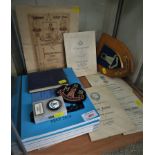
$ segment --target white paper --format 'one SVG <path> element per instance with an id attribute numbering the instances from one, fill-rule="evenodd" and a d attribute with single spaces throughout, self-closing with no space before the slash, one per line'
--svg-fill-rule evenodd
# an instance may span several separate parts
<path id="1" fill-rule="evenodd" d="M 72 67 L 78 77 L 97 73 L 96 53 L 95 31 L 87 31 L 85 32 L 68 33 L 64 33 L 64 40 L 66 57 L 67 67 Z"/>
<path id="2" fill-rule="evenodd" d="M 98 86 L 103 85 L 107 87 L 113 91 L 114 92 L 116 91 L 114 90 L 121 89 L 119 88 L 124 89 L 127 91 L 132 91 L 132 88 L 124 81 L 120 78 L 111 78 L 104 75 L 98 72 L 98 73 L 91 75 L 87 75 L 86 77 L 91 85 L 92 86 Z"/>
<path id="3" fill-rule="evenodd" d="M 117 100 L 118 101 L 117 103 L 123 108 L 130 119 L 134 124 L 136 127 L 134 130 L 123 133 L 126 134 L 134 133 L 138 132 L 143 131 L 143 111 L 142 104 L 138 97 L 134 94 L 132 89 L 126 82 L 119 78 L 110 78 L 99 73 L 97 74 L 87 76 L 87 78 L 89 82 L 92 86 L 98 85 L 103 86 L 109 89 L 113 95 Z"/>
<path id="4" fill-rule="evenodd" d="M 92 141 L 98 140 L 104 138 L 105 138 L 119 134 L 135 129 L 135 127 L 133 123 L 130 120 L 124 111 L 117 102 L 116 98 L 113 95 L 106 87 L 102 86 L 95 86 L 86 89 L 87 92 L 95 106 L 101 117 L 101 122 L 98 128 L 94 131 L 89 134 Z"/>

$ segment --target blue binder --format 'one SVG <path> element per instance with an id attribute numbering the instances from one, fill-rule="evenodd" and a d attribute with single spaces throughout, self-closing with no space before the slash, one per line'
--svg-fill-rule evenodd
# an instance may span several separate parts
<path id="1" fill-rule="evenodd" d="M 22 87 L 21 108 L 21 137 L 23 142 L 27 142 L 39 139 L 40 138 L 44 138 L 48 136 L 51 136 L 55 134 L 74 129 L 78 127 L 84 126 L 95 122 L 99 122 L 100 117 L 93 104 L 89 98 L 88 95 L 85 101 L 83 101 L 84 107 L 85 108 L 72 112 L 67 114 L 69 115 L 62 117 L 53 119 L 53 120 L 45 122 L 38 124 L 36 124 L 30 121 L 30 114 L 32 110 L 32 102 L 34 101 L 41 100 L 47 98 L 54 97 L 55 95 L 54 90 L 49 90 L 32 94 L 28 93 L 28 80 L 27 75 L 23 75 L 25 76 L 22 76 Z M 81 84 L 79 80 L 71 68 L 65 68 L 64 71 L 68 79 L 69 84 L 76 83 L 74 82 Z M 87 115 L 88 116 L 91 111 L 95 115 L 88 119 Z"/>

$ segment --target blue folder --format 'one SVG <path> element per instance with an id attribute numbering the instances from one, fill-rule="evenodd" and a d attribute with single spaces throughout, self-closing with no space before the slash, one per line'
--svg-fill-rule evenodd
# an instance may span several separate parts
<path id="1" fill-rule="evenodd" d="M 55 96 L 55 94 L 54 90 L 49 90 L 32 94 L 28 93 L 28 79 L 27 75 L 23 75 L 25 76 L 22 76 L 22 87 L 21 108 L 21 138 L 23 142 L 26 142 L 36 140 L 40 138 L 42 138 L 66 131 L 71 130 L 75 128 L 93 123 L 98 121 L 99 122 L 100 117 L 93 104 L 89 98 L 88 95 L 85 101 L 83 101 L 84 107 L 83 109 L 69 113 L 65 116 L 48 121 L 42 123 L 36 124 L 30 121 L 30 114 L 32 110 L 32 102 L 35 101 L 49 98 Z M 68 79 L 69 84 L 76 83 L 77 83 L 81 84 L 79 80 L 71 68 L 65 68 L 64 71 Z M 84 117 L 88 113 L 93 111 L 96 115 L 95 114 L 92 118 L 85 120 Z"/>

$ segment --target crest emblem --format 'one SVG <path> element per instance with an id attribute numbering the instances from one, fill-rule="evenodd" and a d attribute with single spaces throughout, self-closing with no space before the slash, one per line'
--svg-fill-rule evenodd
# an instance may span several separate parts
<path id="1" fill-rule="evenodd" d="M 67 112 L 71 112 L 79 110 L 84 108 L 84 105 L 82 101 L 84 101 L 86 98 L 86 92 L 82 89 L 80 84 L 76 83 L 74 83 L 74 84 L 62 86 L 56 90 L 56 94 L 59 96 L 62 96 L 64 101 L 66 102 L 66 104 Z"/>

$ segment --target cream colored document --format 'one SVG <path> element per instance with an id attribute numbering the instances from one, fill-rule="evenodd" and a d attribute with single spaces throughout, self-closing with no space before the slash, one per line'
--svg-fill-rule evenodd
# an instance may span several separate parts
<path id="1" fill-rule="evenodd" d="M 92 86 L 96 86 L 101 85 L 109 89 L 109 90 L 117 100 L 117 102 L 122 108 L 126 113 L 130 119 L 134 124 L 136 127 L 134 130 L 123 133 L 126 134 L 134 133 L 138 132 L 143 131 L 143 105 L 139 98 L 134 94 L 132 89 L 126 82 L 119 78 L 110 78 L 102 74 L 99 73 L 97 74 L 87 76 L 87 78 L 89 82 Z"/>
<path id="2" fill-rule="evenodd" d="M 68 32 L 77 32 L 79 27 L 79 8 L 77 7 L 60 8 L 56 7 L 48 6 L 17 6 L 16 11 L 21 38 L 26 65 L 27 71 L 30 72 L 45 70 L 53 68 L 56 68 L 65 67 L 66 62 L 65 61 L 65 56 L 63 44 L 63 33 Z"/>
<path id="3" fill-rule="evenodd" d="M 111 78 L 104 75 L 98 72 L 98 73 L 90 75 L 87 75 L 86 77 L 91 85 L 92 86 L 98 86 L 103 85 L 107 87 L 114 92 L 121 89 L 122 90 L 123 88 L 123 92 L 125 88 L 126 91 L 132 91 L 132 88 L 124 81 L 120 78 Z"/>
<path id="4" fill-rule="evenodd" d="M 64 40 L 66 57 L 67 67 L 72 67 L 78 77 L 97 73 L 96 53 L 96 49 L 95 32 L 93 31 L 86 31 L 86 32 L 68 33 L 64 33 Z"/>
<path id="5" fill-rule="evenodd" d="M 143 131 L 143 105 L 142 103 L 137 96 L 133 93 L 126 93 L 125 95 L 125 92 L 123 97 L 121 94 L 117 93 L 115 93 L 115 95 L 119 102 L 121 106 L 125 111 L 128 116 L 132 121 L 136 127 L 134 130 L 128 131 L 123 134 L 129 134 Z"/>
<path id="6" fill-rule="evenodd" d="M 106 87 L 102 86 L 95 86 L 93 87 L 87 88 L 86 91 L 94 104 L 101 117 L 101 121 L 99 127 L 94 131 L 90 133 L 89 134 L 92 141 L 98 140 L 104 138 L 105 138 L 119 134 L 133 130 L 135 127 L 133 123 L 130 120 L 124 111 L 117 102 L 116 98 L 114 96 Z"/>

